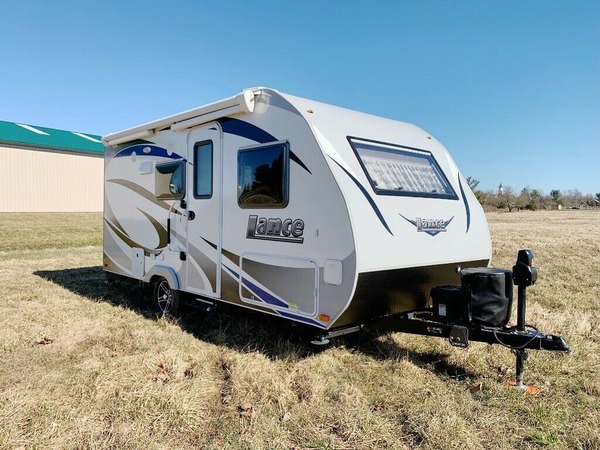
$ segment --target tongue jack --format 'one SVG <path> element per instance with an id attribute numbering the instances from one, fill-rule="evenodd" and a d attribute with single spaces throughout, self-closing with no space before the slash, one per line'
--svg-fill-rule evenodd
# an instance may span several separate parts
<path id="1" fill-rule="evenodd" d="M 534 266 L 534 259 L 533 252 L 528 249 L 523 249 L 518 252 L 517 262 L 513 267 L 513 282 L 518 287 L 517 310 L 517 333 L 522 334 L 527 334 L 526 325 L 526 299 L 527 301 L 526 288 L 536 283 L 537 277 L 537 270 Z M 515 388 L 531 393 L 536 393 L 540 391 L 532 386 L 528 386 L 524 384 L 524 365 L 528 355 L 527 349 L 523 348 L 515 349 L 516 357 L 516 379 Z"/>

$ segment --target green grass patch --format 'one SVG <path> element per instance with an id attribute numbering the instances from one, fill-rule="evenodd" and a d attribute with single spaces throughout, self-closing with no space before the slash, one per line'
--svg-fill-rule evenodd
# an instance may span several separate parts
<path id="1" fill-rule="evenodd" d="M 87 246 L 97 246 L 102 245 L 102 213 L 0 213 L 0 252 L 30 250 L 40 250 L 56 248 L 63 249 L 74 249 Z"/>

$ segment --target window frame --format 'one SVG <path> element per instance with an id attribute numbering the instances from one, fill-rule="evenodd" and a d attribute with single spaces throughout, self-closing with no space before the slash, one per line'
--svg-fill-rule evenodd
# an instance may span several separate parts
<path id="1" fill-rule="evenodd" d="M 274 141 L 268 143 L 243 147 L 239 147 L 237 154 L 237 183 L 236 192 L 238 206 L 243 209 L 283 209 L 287 207 L 289 203 L 290 165 L 289 159 L 290 151 L 290 146 L 289 141 Z M 240 175 L 240 154 L 262 150 L 275 147 L 282 147 L 283 151 L 283 164 L 282 173 L 283 177 L 282 188 L 282 202 L 274 204 L 246 204 L 240 202 L 241 195 L 240 188 L 241 184 Z"/>
<path id="2" fill-rule="evenodd" d="M 347 139 L 373 190 L 377 195 L 410 197 L 431 198 L 449 200 L 458 200 L 459 198 L 454 188 L 440 166 L 434 156 L 430 151 L 417 148 L 368 139 L 352 136 L 347 136 Z M 395 153 L 411 156 L 425 157 L 431 165 L 434 172 L 441 182 L 449 187 L 451 193 L 416 192 L 385 189 L 377 187 L 360 155 L 359 151 L 355 145 L 361 143 L 370 144 L 376 146 L 382 146 L 382 149 L 376 149 L 376 151 Z"/>
<path id="3" fill-rule="evenodd" d="M 192 177 L 193 175 L 193 181 L 192 194 L 195 199 L 209 199 L 213 197 L 214 189 L 214 142 L 209 139 L 208 140 L 200 141 L 195 143 L 193 149 L 193 163 L 194 167 Z M 198 182 L 197 169 L 198 165 L 198 161 L 197 148 L 206 144 L 210 144 L 210 161 L 211 165 L 210 170 L 210 194 L 197 195 Z"/>

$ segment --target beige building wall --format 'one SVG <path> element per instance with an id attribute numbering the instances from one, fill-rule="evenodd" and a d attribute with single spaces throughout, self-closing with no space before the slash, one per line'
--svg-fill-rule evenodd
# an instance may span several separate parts
<path id="1" fill-rule="evenodd" d="M 103 211 L 103 158 L 96 156 L 86 156 L 48 151 L 4 147 L 0 146 L 0 212 L 70 212 Z"/>

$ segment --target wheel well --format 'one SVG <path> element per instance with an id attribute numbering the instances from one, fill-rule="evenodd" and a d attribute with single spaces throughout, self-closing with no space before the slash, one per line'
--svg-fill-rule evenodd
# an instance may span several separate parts
<path id="1" fill-rule="evenodd" d="M 153 266 L 147 274 L 146 282 L 151 285 L 155 283 L 157 279 L 162 278 L 166 279 L 170 287 L 175 290 L 179 290 L 180 287 L 176 272 L 172 268 L 165 266 Z"/>
<path id="2" fill-rule="evenodd" d="M 159 275 L 154 275 L 150 278 L 149 283 L 149 285 L 154 285 L 159 278 L 165 278 Z"/>

